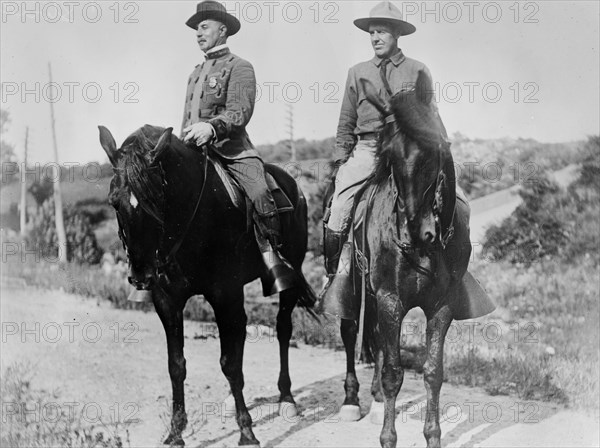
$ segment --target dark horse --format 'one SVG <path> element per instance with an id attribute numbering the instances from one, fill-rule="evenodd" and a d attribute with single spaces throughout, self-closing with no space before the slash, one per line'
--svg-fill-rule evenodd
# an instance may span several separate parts
<path id="1" fill-rule="evenodd" d="M 184 357 L 183 310 L 190 295 L 202 294 L 214 309 L 220 336 L 221 351 L 220 366 L 230 385 L 236 409 L 236 419 L 241 431 L 240 445 L 255 445 L 259 443 L 253 434 L 252 423 L 243 395 L 244 380 L 242 366 L 247 319 L 244 308 L 243 285 L 265 274 L 263 264 L 253 233 L 251 220 L 233 204 L 213 164 L 199 148 L 186 146 L 168 129 L 146 125 L 130 135 L 118 150 L 109 130 L 100 126 L 100 142 L 115 169 L 108 198 L 116 211 L 120 235 L 128 254 L 131 283 L 139 289 L 151 290 L 153 303 L 166 332 L 168 352 L 168 367 L 172 385 L 173 409 L 170 432 L 164 444 L 183 445 L 182 433 L 187 423 L 184 399 L 184 381 L 186 377 L 186 362 Z M 288 351 L 292 330 L 291 312 L 296 304 L 311 308 L 315 300 L 314 294 L 302 275 L 301 268 L 307 246 L 307 202 L 293 179 L 279 168 L 267 165 L 267 171 L 273 175 L 294 206 L 294 211 L 280 215 L 283 232 L 281 253 L 291 264 L 297 274 L 297 287 L 281 293 L 276 325 L 281 365 L 279 378 L 280 404 L 288 415 L 295 410 L 288 368 Z"/>
<path id="2" fill-rule="evenodd" d="M 384 123 L 377 150 L 374 180 L 365 194 L 373 199 L 367 206 L 364 230 L 355 232 L 359 250 L 367 256 L 366 288 L 367 292 L 364 309 L 364 352 L 369 361 L 375 362 L 375 373 L 371 389 L 374 400 L 371 413 L 383 412 L 383 426 L 379 441 L 383 447 L 396 447 L 395 413 L 396 399 L 403 381 L 400 351 L 401 324 L 409 309 L 420 307 L 426 315 L 426 361 L 423 367 L 428 407 L 423 431 L 429 447 L 440 447 L 439 397 L 443 376 L 443 345 L 448 328 L 454 318 L 476 317 L 491 311 L 489 306 L 470 313 L 464 309 L 468 294 L 464 282 L 471 251 L 469 236 L 469 209 L 467 203 L 456 198 L 455 173 L 449 144 L 446 140 L 443 125 L 431 107 L 433 91 L 430 78 L 421 70 L 414 90 L 399 92 L 388 102 L 381 99 L 370 82 L 361 80 L 368 99 L 380 112 Z M 347 355 L 346 395 L 343 409 L 350 415 L 356 415 L 358 410 L 358 384 L 354 365 L 357 321 L 342 320 L 341 332 Z"/>

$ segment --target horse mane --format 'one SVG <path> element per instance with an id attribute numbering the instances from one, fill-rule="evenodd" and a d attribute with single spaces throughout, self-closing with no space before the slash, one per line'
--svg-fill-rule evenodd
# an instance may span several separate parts
<path id="1" fill-rule="evenodd" d="M 431 107 L 430 100 L 424 100 L 430 92 L 431 87 L 425 74 L 419 72 L 416 89 L 398 92 L 391 98 L 389 106 L 395 120 L 395 124 L 401 131 L 402 144 L 406 145 L 414 141 L 423 154 L 416 162 L 422 165 L 432 158 L 439 158 L 441 163 L 439 167 L 444 173 L 446 177 L 446 188 L 443 200 L 444 204 L 441 214 L 442 231 L 445 234 L 451 224 L 456 200 L 456 177 L 453 160 L 444 125 L 435 110 Z M 383 144 L 384 132 L 380 132 L 377 146 L 374 173 L 374 182 L 379 183 L 389 178 L 392 167 L 397 166 L 405 162 L 400 145 L 389 142 L 385 145 Z M 417 166 L 415 170 L 420 171 L 422 167 Z M 397 173 L 402 172 L 399 168 Z"/>
<path id="2" fill-rule="evenodd" d="M 430 157 L 438 156 L 440 151 L 444 151 L 448 149 L 443 125 L 429 104 L 424 103 L 419 97 L 421 92 L 416 90 L 402 91 L 394 95 L 390 101 L 390 108 L 397 125 L 401 131 L 404 145 L 413 142 Z M 396 153 L 401 150 L 397 145 L 383 145 L 383 132 L 380 132 L 377 148 L 375 167 L 375 179 L 381 181 L 389 176 L 391 168 L 402 156 Z"/>
<path id="3" fill-rule="evenodd" d="M 122 145 L 121 156 L 119 166 L 125 176 L 126 182 L 144 210 L 160 222 L 163 223 L 163 210 L 164 199 L 162 170 L 160 165 L 155 166 L 151 165 L 151 155 L 164 129 L 156 126 L 144 125 L 129 136 Z M 150 175 L 156 173 L 160 175 Z"/>

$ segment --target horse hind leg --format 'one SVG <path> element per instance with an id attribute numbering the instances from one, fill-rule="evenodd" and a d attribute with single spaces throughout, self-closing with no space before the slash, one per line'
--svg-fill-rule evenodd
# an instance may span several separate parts
<path id="1" fill-rule="evenodd" d="M 359 383 L 356 375 L 355 366 L 355 351 L 358 328 L 357 322 L 353 320 L 342 319 L 340 329 L 342 340 L 345 348 L 347 365 L 346 368 L 346 376 L 344 385 L 345 393 L 345 399 L 340 411 L 340 418 L 345 421 L 356 421 L 360 419 L 360 411 L 358 394 L 359 390 Z"/>
<path id="2" fill-rule="evenodd" d="M 221 352 L 220 362 L 221 368 L 230 385 L 231 391 L 235 404 L 236 420 L 241 432 L 239 445 L 260 445 L 252 430 L 252 420 L 247 408 L 243 395 L 244 379 L 242 368 L 243 362 L 243 353 L 246 334 L 247 317 L 243 305 L 243 292 L 241 288 L 229 294 L 209 299 L 213 305 L 220 336 Z"/>
<path id="3" fill-rule="evenodd" d="M 424 434 L 428 448 L 436 448 L 441 446 L 441 430 L 439 420 L 439 403 L 440 391 L 443 379 L 443 347 L 447 331 L 452 321 L 452 313 L 447 305 L 427 316 L 426 340 L 427 352 L 427 356 L 426 361 L 423 367 L 424 375 L 424 381 L 427 393 L 427 409 L 424 427 Z"/>
<path id="4" fill-rule="evenodd" d="M 285 418 L 292 418 L 298 416 L 298 411 L 291 390 L 291 380 L 289 374 L 289 345 L 292 334 L 293 327 L 292 320 L 292 312 L 298 300 L 298 293 L 297 289 L 290 289 L 280 293 L 280 302 L 276 325 L 277 337 L 279 343 L 280 361 L 280 370 L 278 382 L 278 388 L 280 392 L 279 405 L 279 415 Z"/>

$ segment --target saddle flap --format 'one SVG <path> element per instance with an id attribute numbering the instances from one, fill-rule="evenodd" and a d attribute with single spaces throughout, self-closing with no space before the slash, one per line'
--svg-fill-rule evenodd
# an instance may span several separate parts
<path id="1" fill-rule="evenodd" d="M 246 197 L 242 189 L 227 171 L 220 159 L 209 154 L 209 159 L 212 163 L 233 204 L 241 211 L 245 213 L 247 210 Z M 266 183 L 274 199 L 279 214 L 294 211 L 293 203 L 279 186 L 271 174 L 265 172 Z"/>
<path id="2" fill-rule="evenodd" d="M 273 197 L 279 214 L 286 212 L 290 212 L 294 210 L 293 204 L 283 190 L 279 186 L 274 178 L 270 173 L 266 172 L 265 174 L 267 185 Z"/>
<path id="3" fill-rule="evenodd" d="M 492 312 L 496 307 L 485 290 L 469 271 L 467 271 L 458 285 L 455 297 L 451 298 L 450 305 L 454 320 L 462 320 L 476 318 L 486 315 Z"/>

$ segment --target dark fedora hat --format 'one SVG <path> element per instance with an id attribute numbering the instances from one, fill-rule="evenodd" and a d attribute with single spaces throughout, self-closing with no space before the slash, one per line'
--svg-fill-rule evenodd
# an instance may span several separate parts
<path id="1" fill-rule="evenodd" d="M 376 5 L 376 6 L 372 9 L 368 18 L 355 19 L 354 23 L 358 28 L 369 33 L 369 26 L 374 23 L 387 23 L 393 26 L 398 31 L 399 35 L 408 35 L 414 33 L 416 30 L 415 26 L 403 20 L 401 11 L 389 1 L 384 1 Z"/>
<path id="2" fill-rule="evenodd" d="M 241 24 L 237 18 L 227 12 L 226 8 L 219 2 L 211 0 L 206 0 L 197 4 L 197 12 L 186 21 L 186 25 L 195 30 L 197 29 L 198 24 L 205 20 L 210 19 L 218 21 L 226 25 L 230 36 L 235 34 L 241 29 Z"/>

